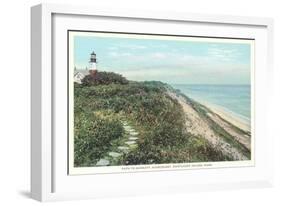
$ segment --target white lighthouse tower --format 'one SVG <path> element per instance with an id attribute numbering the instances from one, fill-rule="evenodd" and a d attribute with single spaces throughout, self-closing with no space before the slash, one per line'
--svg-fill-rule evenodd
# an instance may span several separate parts
<path id="1" fill-rule="evenodd" d="M 97 71 L 95 70 L 97 70 L 97 66 L 96 55 L 94 51 L 91 53 L 89 64 L 91 64 L 89 66 L 89 70 Z"/>

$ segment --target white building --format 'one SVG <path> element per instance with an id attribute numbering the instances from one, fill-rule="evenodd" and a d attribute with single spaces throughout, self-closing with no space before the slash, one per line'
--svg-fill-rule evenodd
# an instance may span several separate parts
<path id="1" fill-rule="evenodd" d="M 81 84 L 82 83 L 82 79 L 86 76 L 82 73 L 80 72 L 75 71 L 77 72 L 74 72 L 74 77 L 73 78 L 74 82 Z"/>

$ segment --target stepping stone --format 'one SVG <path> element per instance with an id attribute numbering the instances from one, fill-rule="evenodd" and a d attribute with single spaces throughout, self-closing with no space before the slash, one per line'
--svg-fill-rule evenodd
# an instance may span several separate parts
<path id="1" fill-rule="evenodd" d="M 105 159 L 100 159 L 96 164 L 96 166 L 106 166 L 110 164 L 109 160 Z"/>
<path id="2" fill-rule="evenodd" d="M 109 156 L 113 157 L 114 158 L 121 156 L 122 154 L 115 152 L 109 152 Z"/>
<path id="3" fill-rule="evenodd" d="M 134 141 L 128 141 L 124 143 L 127 143 L 125 144 L 132 145 L 137 143 Z"/>
<path id="4" fill-rule="evenodd" d="M 137 140 L 139 138 L 137 137 L 129 137 L 129 140 Z"/>
<path id="5" fill-rule="evenodd" d="M 134 149 L 138 147 L 138 145 L 136 144 L 132 144 L 128 146 L 131 148 L 129 149 Z"/>
<path id="6" fill-rule="evenodd" d="M 138 132 L 133 131 L 129 133 L 131 134 L 129 135 L 131 135 L 135 136 L 139 134 Z"/>
<path id="7" fill-rule="evenodd" d="M 124 151 L 128 151 L 129 149 L 129 147 L 123 146 L 119 146 L 118 149 Z"/>
<path id="8" fill-rule="evenodd" d="M 124 129 L 129 130 L 133 129 L 132 128 L 131 126 L 124 126 Z"/>

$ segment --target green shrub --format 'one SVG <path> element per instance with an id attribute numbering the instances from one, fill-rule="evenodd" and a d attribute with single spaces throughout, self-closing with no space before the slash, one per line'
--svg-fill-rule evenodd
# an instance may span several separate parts
<path id="1" fill-rule="evenodd" d="M 112 119 L 102 118 L 92 113 L 89 115 L 86 113 L 81 113 L 80 115 L 76 114 L 75 117 L 75 121 L 74 152 L 74 162 L 75 166 L 88 166 L 93 165 L 107 152 L 111 145 L 110 146 L 111 141 L 123 136 L 124 132 L 121 122 L 116 119 Z"/>
<path id="2" fill-rule="evenodd" d="M 111 72 L 102 72 L 98 71 L 95 75 L 92 75 L 90 74 L 86 76 L 82 79 L 82 84 L 86 86 L 97 85 L 104 84 L 106 85 L 114 83 L 117 84 L 128 84 L 128 80 L 122 76 L 122 75 Z"/>

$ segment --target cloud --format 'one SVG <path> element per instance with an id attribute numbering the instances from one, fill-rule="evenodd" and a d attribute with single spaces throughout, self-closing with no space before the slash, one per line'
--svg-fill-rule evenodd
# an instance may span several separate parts
<path id="1" fill-rule="evenodd" d="M 117 48 L 119 47 L 113 46 L 106 48 L 111 51 L 115 51 L 119 49 Z"/>
<path id="2" fill-rule="evenodd" d="M 115 44 L 115 45 L 108 48 L 110 50 L 117 50 L 128 49 L 132 50 L 141 49 L 147 49 L 148 47 L 144 45 L 132 44 L 127 44 L 124 43 L 120 44 Z"/>
<path id="3" fill-rule="evenodd" d="M 139 55 L 133 52 L 122 52 L 112 51 L 107 54 L 112 58 L 112 65 L 115 65 L 117 68 L 122 66 L 123 70 L 129 69 L 134 70 L 143 69 L 141 70 L 150 69 L 157 69 L 184 70 L 188 68 L 195 71 L 202 71 L 207 72 L 211 71 L 216 72 L 224 72 L 236 70 L 240 70 L 241 71 L 249 69 L 249 65 L 244 63 L 233 62 L 231 55 L 228 57 L 229 54 L 237 51 L 227 50 L 227 51 L 215 48 L 217 49 L 209 50 L 207 55 L 194 55 L 180 52 L 176 53 L 171 53 L 167 50 L 162 52 L 152 52 L 142 53 Z"/>
<path id="4" fill-rule="evenodd" d="M 184 81 L 185 79 L 189 82 L 197 80 L 203 82 L 208 82 L 208 78 L 212 77 L 213 79 L 225 77 L 229 82 L 233 77 L 246 76 L 250 75 L 249 49 L 243 45 L 216 43 L 189 43 L 165 41 L 153 41 L 137 40 L 111 39 L 110 41 L 100 42 L 95 45 L 98 56 L 98 69 L 110 71 L 115 71 L 124 75 L 129 79 L 136 80 L 162 80 L 167 82 L 172 81 Z M 83 67 L 88 64 L 88 54 L 83 54 L 83 58 L 76 60 L 76 66 Z M 82 46 L 81 51 L 86 50 Z"/>
<path id="5" fill-rule="evenodd" d="M 209 46 L 207 53 L 210 58 L 216 59 L 220 59 L 222 61 L 233 61 L 237 60 L 238 57 L 242 55 L 241 54 L 237 49 L 231 49 L 223 48 L 216 46 L 211 46 L 210 48 Z"/>
<path id="6" fill-rule="evenodd" d="M 109 51 L 108 55 L 114 58 L 125 57 L 133 56 L 132 55 L 132 53 L 127 52 L 123 52 L 114 51 L 110 52 Z"/>
<path id="7" fill-rule="evenodd" d="M 154 52 L 156 53 L 152 53 L 151 52 L 150 57 L 153 58 L 154 60 L 157 59 L 159 60 L 167 58 L 169 55 L 168 53 Z"/>
<path id="8" fill-rule="evenodd" d="M 248 83 L 250 80 L 250 71 L 243 65 L 234 65 L 227 68 L 223 67 L 224 66 L 216 67 L 212 68 L 212 66 L 205 68 L 201 68 L 195 69 L 191 66 L 169 68 L 164 66 L 160 68 L 154 67 L 143 69 L 120 69 L 116 68 L 114 71 L 121 74 L 130 80 L 141 81 L 157 80 L 166 82 L 171 83 L 205 83 L 209 82 L 214 83 L 236 83 L 231 80 L 237 79 L 244 83 Z"/>

